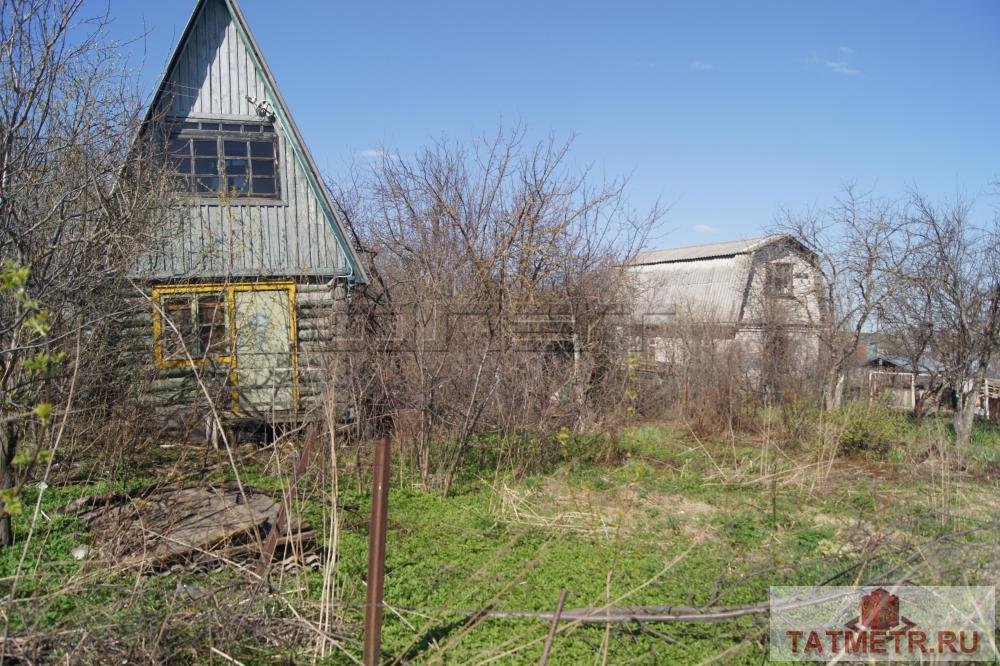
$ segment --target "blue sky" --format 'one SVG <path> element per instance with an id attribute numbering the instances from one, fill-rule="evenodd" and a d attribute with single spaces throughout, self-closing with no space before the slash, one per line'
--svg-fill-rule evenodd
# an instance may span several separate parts
<path id="1" fill-rule="evenodd" d="M 609 176 L 630 176 L 630 202 L 641 210 L 658 200 L 672 206 L 652 244 L 666 246 L 747 237 L 760 233 L 781 205 L 795 209 L 829 203 L 843 182 L 853 180 L 886 196 L 900 196 L 910 184 L 933 196 L 982 196 L 981 212 L 988 215 L 996 203 L 985 199 L 991 181 L 1000 177 L 1000 2 L 993 0 L 842 2 L 612 2 L 549 0 L 379 2 L 374 0 L 241 0 L 241 5 L 320 168 L 335 177 L 374 149 L 386 148 L 406 156 L 435 137 L 463 138 L 495 130 L 499 122 L 525 124 L 533 136 L 575 137 L 573 162 Z M 152 91 L 195 0 L 90 0 L 84 10 L 100 12 L 109 1 L 115 38 L 149 35 L 131 47 L 147 88 Z"/>

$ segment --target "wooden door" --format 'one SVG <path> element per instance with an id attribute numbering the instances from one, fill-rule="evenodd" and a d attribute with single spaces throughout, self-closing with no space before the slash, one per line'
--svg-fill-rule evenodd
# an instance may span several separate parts
<path id="1" fill-rule="evenodd" d="M 265 414 L 293 409 L 295 405 L 295 389 L 294 304 L 292 291 L 287 288 L 256 288 L 249 290 L 233 290 L 235 349 L 234 377 L 240 410 Z"/>

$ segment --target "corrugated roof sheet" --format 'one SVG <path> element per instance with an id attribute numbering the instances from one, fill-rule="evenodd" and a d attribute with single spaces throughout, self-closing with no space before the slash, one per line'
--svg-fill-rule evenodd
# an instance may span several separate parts
<path id="1" fill-rule="evenodd" d="M 738 321 L 752 258 L 746 252 L 688 262 L 675 260 L 668 263 L 657 263 L 636 266 L 632 269 L 637 281 L 638 296 L 637 311 L 649 324 L 676 317 L 691 317 L 700 321 L 713 321 L 721 323 L 734 323 Z"/>
<path id="2" fill-rule="evenodd" d="M 786 237 L 782 235 L 769 235 L 743 240 L 735 240 L 677 248 L 660 249 L 640 253 L 632 260 L 631 265 L 642 265 L 700 260 L 733 256 L 750 252 L 762 246 Z"/>
<path id="3" fill-rule="evenodd" d="M 889 365 L 900 369 L 907 372 L 914 372 L 913 365 L 910 359 L 900 356 L 884 354 L 879 353 L 866 361 L 866 365 L 876 366 L 883 365 Z M 926 356 L 921 356 L 917 361 L 917 373 L 927 373 L 942 372 L 946 369 L 942 364 Z"/>

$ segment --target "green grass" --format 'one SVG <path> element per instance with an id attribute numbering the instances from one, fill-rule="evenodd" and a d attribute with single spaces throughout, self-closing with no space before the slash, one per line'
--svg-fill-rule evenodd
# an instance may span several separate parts
<path id="1" fill-rule="evenodd" d="M 757 439 L 694 439 L 680 427 L 643 425 L 616 439 L 601 433 L 569 440 L 529 477 L 498 475 L 486 441 L 474 451 L 450 498 L 419 490 L 411 480 L 392 477 L 385 594 L 384 654 L 422 663 L 537 663 L 547 624 L 529 619 L 471 619 L 482 608 L 551 612 L 563 586 L 570 591 L 568 606 L 652 605 L 746 604 L 766 600 L 769 585 L 847 584 L 897 563 L 893 552 L 865 551 L 867 535 L 880 534 L 891 544 L 904 533 L 917 542 L 978 525 L 996 517 L 997 482 L 960 474 L 944 485 L 932 471 L 863 449 L 822 477 L 806 465 L 816 459 L 809 448 L 769 454 L 768 468 L 782 483 L 760 482 L 764 462 Z M 41 516 L 24 558 L 14 604 L 6 602 L 10 635 L 91 627 L 135 646 L 157 633 L 161 653 L 183 662 L 212 662 L 207 646 L 215 646 L 246 663 L 258 663 L 274 652 L 308 661 L 308 637 L 278 648 L 234 628 L 205 632 L 209 618 L 224 624 L 233 612 L 228 603 L 189 600 L 177 593 L 178 580 L 201 587 L 235 604 L 247 598 L 247 580 L 231 570 L 141 578 L 102 571 L 97 562 L 75 562 L 68 551 L 91 537 L 74 517 L 56 515 L 56 509 L 75 497 L 144 486 L 156 477 L 147 476 L 116 485 L 58 486 L 44 491 Z M 635 626 L 564 626 L 555 639 L 551 664 L 589 663 L 606 648 L 609 663 L 694 663 L 717 654 L 726 664 L 760 664 L 766 627 L 748 619 L 720 624 L 669 624 L 655 628 L 672 639 L 670 643 Z M 365 590 L 369 497 L 344 477 L 340 496 L 342 521 L 336 579 L 344 631 L 355 634 L 361 622 Z M 313 618 L 322 586 L 321 572 L 308 572 L 278 580 L 276 592 L 298 604 L 299 612 Z M 25 512 L 14 520 L 19 545 L 0 553 L 0 594 L 9 595 L 38 492 L 29 488 L 24 497 Z M 248 455 L 240 465 L 240 479 L 259 488 L 279 489 L 281 480 L 263 472 L 263 461 Z M 978 423 L 972 446 L 986 460 L 996 460 L 1000 431 Z M 287 605 L 264 595 L 253 610 L 281 620 L 293 617 Z M 312 498 L 296 507 L 310 525 L 324 527 L 324 503 Z M 892 417 L 893 447 L 904 447 L 913 424 Z M 922 571 L 926 583 L 956 582 L 947 569 Z M 995 533 L 963 535 L 973 555 Z M 968 583 L 990 571 L 962 564 Z"/>

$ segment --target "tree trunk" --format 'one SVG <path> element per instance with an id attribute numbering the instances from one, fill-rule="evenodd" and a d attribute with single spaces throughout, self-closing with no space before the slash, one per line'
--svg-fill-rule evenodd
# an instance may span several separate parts
<path id="1" fill-rule="evenodd" d="M 922 422 L 925 409 L 926 397 L 921 397 L 915 400 L 913 413 L 915 428 L 918 432 L 922 426 Z"/>
<path id="2" fill-rule="evenodd" d="M 832 370 L 827 376 L 827 378 L 824 389 L 824 404 L 826 409 L 831 410 L 839 409 L 842 404 L 845 381 L 845 375 L 839 370 Z"/>
<path id="3" fill-rule="evenodd" d="M 967 393 L 960 390 L 957 394 L 957 398 L 953 420 L 954 429 L 956 434 L 956 444 L 959 454 L 963 452 L 969 443 L 973 427 L 977 394 L 975 390 Z"/>
<path id="4" fill-rule="evenodd" d="M 14 471 L 12 463 L 16 451 L 18 440 L 17 427 L 14 422 L 9 422 L 0 427 L 0 489 L 8 489 L 14 487 Z M 13 544 L 13 535 L 10 515 L 5 512 L 0 517 L 0 547 L 6 547 Z"/>

